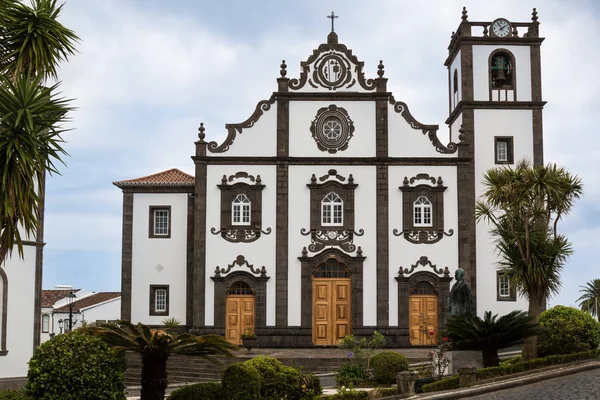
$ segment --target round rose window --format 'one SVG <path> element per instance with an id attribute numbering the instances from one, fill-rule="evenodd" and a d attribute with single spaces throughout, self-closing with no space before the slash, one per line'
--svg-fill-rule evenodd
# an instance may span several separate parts
<path id="1" fill-rule="evenodd" d="M 319 109 L 315 118 L 312 122 L 310 130 L 315 141 L 319 149 L 333 154 L 334 153 L 347 149 L 349 141 L 353 135 L 354 129 L 353 121 L 349 117 L 345 109 L 333 105 Z"/>

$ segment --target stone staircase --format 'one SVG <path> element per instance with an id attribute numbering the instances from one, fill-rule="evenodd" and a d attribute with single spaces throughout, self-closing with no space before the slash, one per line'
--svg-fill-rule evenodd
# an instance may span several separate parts
<path id="1" fill-rule="evenodd" d="M 218 357 L 219 365 L 195 356 L 175 355 L 171 356 L 167 364 L 168 384 L 191 383 L 201 381 L 219 381 L 222 370 L 232 363 L 242 362 L 259 355 L 265 355 L 274 357 L 281 361 L 285 366 L 302 367 L 302 371 L 308 371 L 319 374 L 335 372 L 341 364 L 350 362 L 339 349 L 290 349 L 286 350 L 254 349 L 250 352 L 244 350 L 238 351 L 233 358 Z M 141 358 L 138 354 L 128 353 L 126 357 L 128 366 L 125 376 L 126 387 L 139 386 L 141 379 Z M 408 358 L 411 364 L 427 361 L 427 350 L 409 349 L 394 349 Z"/>

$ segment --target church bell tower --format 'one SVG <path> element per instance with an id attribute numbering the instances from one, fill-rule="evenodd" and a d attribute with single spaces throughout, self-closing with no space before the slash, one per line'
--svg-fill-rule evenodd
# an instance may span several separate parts
<path id="1" fill-rule="evenodd" d="M 449 116 L 446 122 L 450 128 L 451 140 L 460 140 L 458 157 L 464 160 L 458 168 L 459 240 L 459 264 L 466 272 L 466 276 L 473 290 L 477 313 L 480 317 L 487 310 L 496 310 L 502 314 L 517 309 L 527 309 L 527 301 L 517 297 L 514 288 L 507 287 L 508 281 L 498 271 L 498 256 L 487 223 L 475 224 L 474 206 L 484 189 L 482 178 L 488 169 L 501 166 L 513 166 L 521 159 L 528 159 L 535 165 L 543 164 L 543 141 L 542 112 L 545 103 L 542 99 L 540 50 L 543 38 L 539 37 L 539 24 L 536 8 L 532 11 L 531 22 L 514 22 L 501 16 L 491 21 L 469 21 L 467 11 L 463 6 L 461 22 L 456 32 L 452 33 L 448 57 L 444 64 L 448 68 L 449 88 Z"/>

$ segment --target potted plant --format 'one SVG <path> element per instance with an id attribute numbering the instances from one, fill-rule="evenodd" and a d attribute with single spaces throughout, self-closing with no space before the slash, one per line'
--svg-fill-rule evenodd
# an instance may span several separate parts
<path id="1" fill-rule="evenodd" d="M 254 347 L 255 347 L 257 340 L 258 339 L 255 333 L 249 328 L 244 331 L 244 332 L 241 336 L 243 347 L 247 349 L 249 351 Z"/>

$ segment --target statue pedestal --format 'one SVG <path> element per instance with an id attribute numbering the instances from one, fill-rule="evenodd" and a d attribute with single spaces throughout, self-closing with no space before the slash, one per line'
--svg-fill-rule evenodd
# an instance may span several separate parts
<path id="1" fill-rule="evenodd" d="M 460 368 L 467 367 L 479 368 L 483 368 L 483 362 L 482 355 L 481 351 L 455 350 L 445 353 L 450 362 L 449 369 L 449 374 L 456 374 Z"/>

